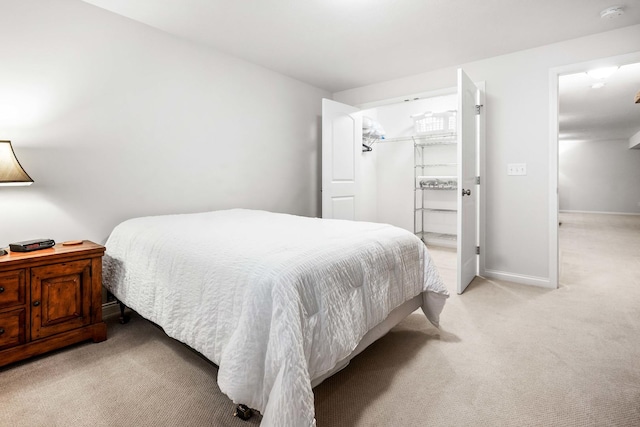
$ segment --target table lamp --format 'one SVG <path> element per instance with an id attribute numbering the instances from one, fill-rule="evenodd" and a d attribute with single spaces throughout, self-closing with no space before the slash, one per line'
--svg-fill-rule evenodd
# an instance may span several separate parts
<path id="1" fill-rule="evenodd" d="M 31 185 L 33 181 L 20 164 L 14 153 L 13 148 L 10 141 L 0 140 L 0 186 L 8 186 Z M 0 256 L 7 254 L 6 250 L 0 249 Z"/>

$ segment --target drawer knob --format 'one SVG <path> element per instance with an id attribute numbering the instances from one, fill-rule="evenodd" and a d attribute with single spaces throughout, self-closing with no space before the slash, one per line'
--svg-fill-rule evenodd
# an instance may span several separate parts
<path id="1" fill-rule="evenodd" d="M 4 328 L 1 328 L 0 326 L 0 335 L 1 335 L 5 332 Z"/>
<path id="2" fill-rule="evenodd" d="M 33 306 L 37 306 L 36 307 L 40 305 L 40 301 L 34 301 L 33 304 Z"/>
<path id="3" fill-rule="evenodd" d="M 0 293 L 4 292 L 5 290 L 5 288 L 4 287 L 0 287 Z"/>

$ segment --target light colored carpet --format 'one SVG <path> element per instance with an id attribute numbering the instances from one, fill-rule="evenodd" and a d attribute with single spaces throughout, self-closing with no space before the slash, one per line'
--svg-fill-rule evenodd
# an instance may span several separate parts
<path id="1" fill-rule="evenodd" d="M 477 278 L 463 295 L 455 295 L 455 252 L 433 248 L 433 256 L 452 293 L 441 319 L 442 329 L 433 328 L 417 311 L 350 363 L 347 368 L 315 388 L 318 426 L 640 426 L 640 216 L 561 214 L 561 286 L 556 291 Z M 218 369 L 184 346 L 166 337 L 158 328 L 136 316 L 127 326 L 109 320 L 109 340 L 98 344 L 87 343 L 0 369 L 0 426 L 239 426 L 258 425 L 259 417 L 245 423 L 230 416 L 235 406 L 220 392 L 215 382 Z"/>

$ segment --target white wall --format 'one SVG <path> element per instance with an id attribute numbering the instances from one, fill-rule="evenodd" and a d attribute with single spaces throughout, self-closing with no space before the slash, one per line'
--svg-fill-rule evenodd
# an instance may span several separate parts
<path id="1" fill-rule="evenodd" d="M 12 241 L 43 237 L 59 240 L 88 239 L 103 243 L 115 224 L 132 216 L 201 211 L 234 207 L 249 207 L 306 215 L 319 214 L 319 146 L 321 97 L 329 97 L 327 92 L 230 56 L 179 39 L 88 4 L 73 0 L 15 0 L 0 2 L 0 139 L 11 139 L 18 157 L 35 182 L 31 187 L 0 187 L 0 247 Z"/>
<path id="2" fill-rule="evenodd" d="M 640 150 L 629 149 L 627 139 L 608 141 L 560 141 L 559 146 L 559 196 L 560 210 L 567 211 L 605 212 L 618 213 L 633 213 L 640 214 Z"/>
<path id="3" fill-rule="evenodd" d="M 525 283 L 544 283 L 549 281 L 550 273 L 549 256 L 550 252 L 549 229 L 550 194 L 549 145 L 549 80 L 550 68 L 606 57 L 640 51 L 640 24 L 617 30 L 461 65 L 472 79 L 486 82 L 486 174 L 483 178 L 483 188 L 486 193 L 486 223 L 485 268 L 489 274 Z M 453 67 L 333 94 L 335 100 L 353 105 L 357 105 L 425 91 L 447 88 L 455 85 L 456 73 Z M 507 163 L 527 163 L 527 176 L 506 176 Z"/>
<path id="4" fill-rule="evenodd" d="M 359 211 L 362 221 L 379 222 L 377 201 L 378 199 L 378 188 L 377 161 L 379 152 L 377 143 L 373 143 L 373 151 L 360 151 L 360 175 L 362 178 L 359 183 L 358 197 L 360 200 L 355 202 L 360 206 Z M 363 110 L 361 115 L 377 121 L 377 110 Z"/>
<path id="5" fill-rule="evenodd" d="M 374 144 L 374 149 L 377 153 L 377 166 L 376 170 L 377 180 L 377 222 L 386 223 L 414 232 L 414 171 L 413 142 L 409 141 L 402 142 L 382 142 Z"/>

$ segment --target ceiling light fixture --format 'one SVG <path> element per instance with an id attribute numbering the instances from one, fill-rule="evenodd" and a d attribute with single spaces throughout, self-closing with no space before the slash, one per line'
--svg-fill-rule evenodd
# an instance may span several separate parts
<path id="1" fill-rule="evenodd" d="M 612 6 L 601 11 L 600 16 L 603 19 L 613 19 L 618 17 L 624 14 L 624 8 L 621 6 Z"/>
<path id="2" fill-rule="evenodd" d="M 603 87 L 607 84 L 603 82 L 597 82 L 591 86 L 591 88 L 596 89 L 598 89 Z"/>
<path id="3" fill-rule="evenodd" d="M 601 79 L 605 79 L 611 76 L 619 67 L 617 66 L 611 66 L 609 67 L 605 67 L 587 71 L 587 74 L 592 78 L 600 80 Z"/>

